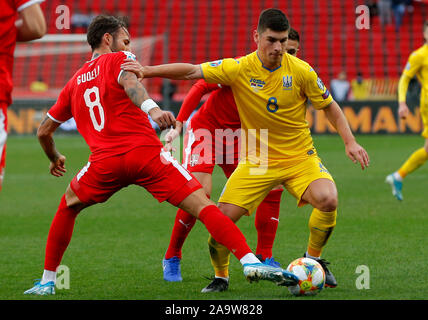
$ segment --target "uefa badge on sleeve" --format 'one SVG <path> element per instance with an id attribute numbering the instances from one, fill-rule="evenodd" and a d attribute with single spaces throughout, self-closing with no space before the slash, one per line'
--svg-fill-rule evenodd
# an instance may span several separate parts
<path id="1" fill-rule="evenodd" d="M 317 80 L 317 84 L 320 90 L 323 91 L 324 91 L 325 86 L 322 80 L 320 80 L 322 79 L 318 77 Z"/>

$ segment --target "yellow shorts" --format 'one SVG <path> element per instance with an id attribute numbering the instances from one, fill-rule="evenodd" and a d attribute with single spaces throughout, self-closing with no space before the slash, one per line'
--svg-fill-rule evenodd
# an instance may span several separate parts
<path id="1" fill-rule="evenodd" d="M 219 202 L 234 204 L 247 210 L 248 215 L 252 213 L 274 187 L 281 184 L 297 199 L 297 204 L 299 207 L 305 205 L 306 201 L 302 200 L 301 197 L 311 182 L 323 178 L 328 179 L 334 182 L 332 177 L 322 163 L 320 158 L 315 154 L 303 159 L 296 160 L 270 161 L 269 166 L 263 168 L 256 164 L 252 164 L 248 162 L 241 162 L 230 177 L 227 182 L 220 197 Z"/>

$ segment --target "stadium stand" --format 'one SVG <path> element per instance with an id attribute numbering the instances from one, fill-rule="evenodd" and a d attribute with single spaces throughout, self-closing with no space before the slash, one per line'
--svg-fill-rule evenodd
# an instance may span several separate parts
<path id="1" fill-rule="evenodd" d="M 172 0 L 164 1 L 102 0 L 93 0 L 89 6 L 87 1 L 71 0 L 66 3 L 72 15 L 77 12 L 89 15 L 104 13 L 127 16 L 130 24 L 130 32 L 133 38 L 168 34 L 167 48 L 164 41 L 154 41 L 150 56 L 150 64 L 159 64 L 164 62 L 164 54 L 167 50 L 169 62 L 182 62 L 199 63 L 224 57 L 232 57 L 244 54 L 256 49 L 252 39 L 252 31 L 256 27 L 258 15 L 262 9 L 269 7 L 278 7 L 287 13 L 293 27 L 300 32 L 302 44 L 299 54 L 301 58 L 312 64 L 326 84 L 341 70 L 346 70 L 349 79 L 354 79 L 359 71 L 363 72 L 365 78 L 373 79 L 373 83 L 385 78 L 388 83 L 397 81 L 410 52 L 423 44 L 421 32 L 423 21 L 428 18 L 428 4 L 424 1 L 413 1 L 412 12 L 406 12 L 401 29 L 397 33 L 393 24 L 381 27 L 378 16 L 371 17 L 370 30 L 357 30 L 355 23 L 357 15 L 355 10 L 358 5 L 365 4 L 365 0 L 314 0 L 298 1 L 290 0 L 234 1 L 225 0 L 209 1 L 190 0 L 184 1 Z M 61 89 L 67 79 L 70 72 L 76 70 L 83 61 L 77 58 L 69 59 L 65 48 L 64 54 L 32 56 L 25 57 L 25 63 L 17 64 L 14 75 L 15 87 L 14 98 L 31 96 L 29 89 L 31 83 L 40 77 L 52 89 L 44 95 L 55 94 L 55 89 Z M 55 23 L 58 16 L 56 9 L 64 1 L 52 0 L 42 4 L 48 23 L 48 34 L 58 34 L 85 33 L 85 27 L 58 30 Z M 177 83 L 177 93 L 173 99 L 180 100 L 193 83 L 181 81 Z M 162 81 L 154 78 L 147 85 L 152 95 L 160 94 Z M 85 62 L 90 53 L 81 57 Z M 62 44 L 58 43 L 56 48 L 61 48 Z"/>

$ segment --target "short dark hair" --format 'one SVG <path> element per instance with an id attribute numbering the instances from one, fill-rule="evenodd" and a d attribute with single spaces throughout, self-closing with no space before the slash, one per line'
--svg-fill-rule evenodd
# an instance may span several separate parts
<path id="1" fill-rule="evenodd" d="M 271 9 L 266 9 L 261 12 L 258 23 L 257 30 L 260 34 L 269 28 L 273 31 L 279 32 L 286 31 L 290 28 L 289 22 L 286 16 L 281 10 L 273 8 L 269 8 Z"/>
<path id="2" fill-rule="evenodd" d="M 299 34 L 295 29 L 291 28 L 290 27 L 288 38 L 290 40 L 294 40 L 300 43 L 300 38 Z"/>
<path id="3" fill-rule="evenodd" d="M 112 16 L 104 15 L 98 15 L 93 19 L 88 28 L 87 35 L 87 43 L 91 46 L 92 50 L 97 49 L 100 45 L 104 34 L 107 33 L 114 35 L 119 29 L 123 28 L 127 28 L 127 24 L 124 19 Z"/>

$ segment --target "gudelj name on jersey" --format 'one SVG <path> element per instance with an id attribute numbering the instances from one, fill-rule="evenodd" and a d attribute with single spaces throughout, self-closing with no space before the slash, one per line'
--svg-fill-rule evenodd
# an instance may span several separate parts
<path id="1" fill-rule="evenodd" d="M 97 67 L 98 68 L 92 69 L 94 70 L 82 74 L 77 77 L 77 85 L 93 80 L 98 77 L 100 68 L 99 64 Z"/>

